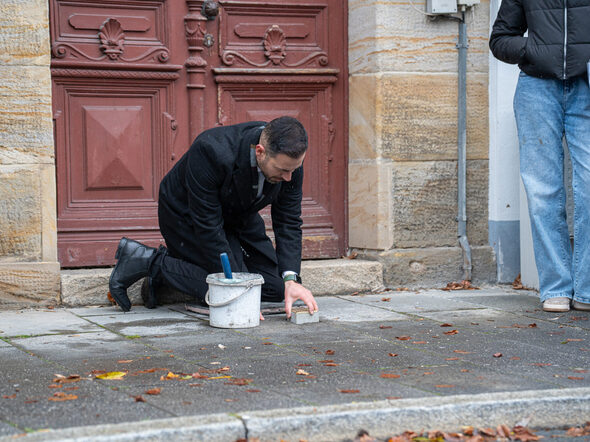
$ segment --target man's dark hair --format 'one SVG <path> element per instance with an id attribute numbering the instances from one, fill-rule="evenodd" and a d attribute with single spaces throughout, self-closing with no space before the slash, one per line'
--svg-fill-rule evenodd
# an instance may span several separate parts
<path id="1" fill-rule="evenodd" d="M 280 153 L 284 154 L 292 158 L 298 158 L 307 151 L 308 143 L 308 139 L 306 131 L 302 124 L 295 118 L 287 116 L 283 116 L 275 119 L 268 123 L 262 133 L 261 141 L 270 156 Z"/>

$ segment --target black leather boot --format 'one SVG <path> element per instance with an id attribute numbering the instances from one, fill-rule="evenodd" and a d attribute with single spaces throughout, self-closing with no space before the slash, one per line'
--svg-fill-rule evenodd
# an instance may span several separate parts
<path id="1" fill-rule="evenodd" d="M 112 296 L 123 311 L 129 311 L 131 307 L 131 303 L 127 295 L 127 289 L 135 282 L 143 277 L 147 276 L 156 251 L 156 249 L 144 245 L 136 241 L 123 237 L 119 243 L 115 257 L 118 261 L 111 275 L 109 282 L 109 289 Z"/>

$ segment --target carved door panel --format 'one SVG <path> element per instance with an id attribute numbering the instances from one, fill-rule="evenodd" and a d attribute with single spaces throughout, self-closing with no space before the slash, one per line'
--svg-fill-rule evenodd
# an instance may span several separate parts
<path id="1" fill-rule="evenodd" d="M 305 161 L 304 200 L 302 205 L 304 241 L 303 253 L 306 258 L 341 257 L 346 247 L 345 198 L 347 143 L 347 102 L 346 98 L 347 68 L 346 44 L 347 40 L 347 16 L 346 3 L 338 0 L 314 0 L 304 2 L 277 0 L 263 2 L 223 1 L 219 16 L 216 65 L 213 69 L 213 78 L 219 99 L 217 120 L 222 124 L 251 120 L 268 120 L 281 115 L 288 115 L 299 119 L 308 130 L 310 147 Z M 263 212 L 269 226 L 269 210 Z"/>
<path id="2" fill-rule="evenodd" d="M 216 12 L 214 2 L 190 0 L 50 0 L 53 96 L 58 194 L 58 256 L 63 267 L 107 265 L 114 263 L 114 252 L 120 236 L 129 236 L 152 245 L 162 242 L 157 224 L 157 194 L 160 180 L 189 146 L 193 138 L 205 128 L 251 120 L 269 120 L 280 115 L 291 115 L 302 120 L 310 135 L 310 148 L 305 164 L 304 201 L 304 257 L 340 257 L 346 246 L 345 204 L 347 128 L 346 117 L 346 9 L 337 0 L 282 1 L 221 1 Z"/>

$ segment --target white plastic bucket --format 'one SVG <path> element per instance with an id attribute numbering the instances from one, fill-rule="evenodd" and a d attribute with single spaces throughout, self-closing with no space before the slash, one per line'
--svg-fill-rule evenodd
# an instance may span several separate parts
<path id="1" fill-rule="evenodd" d="M 209 306 L 209 320 L 211 326 L 221 328 L 248 328 L 258 326 L 260 321 L 260 311 L 261 289 L 264 280 L 261 275 L 248 273 L 233 273 L 233 279 L 226 279 L 223 273 L 208 274 L 206 281 L 209 287 L 206 297 L 206 301 Z"/>

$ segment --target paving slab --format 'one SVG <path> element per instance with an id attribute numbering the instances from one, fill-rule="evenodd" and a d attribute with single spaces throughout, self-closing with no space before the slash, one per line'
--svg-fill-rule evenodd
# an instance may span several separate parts
<path id="1" fill-rule="evenodd" d="M 402 320 L 407 318 L 403 315 L 397 314 L 392 311 L 386 309 L 371 305 L 367 302 L 358 302 L 355 297 L 345 296 L 340 298 L 334 297 L 317 298 L 320 317 L 320 321 L 325 320 L 331 320 L 345 322 L 358 322 L 388 320 Z"/>
<path id="2" fill-rule="evenodd" d="M 381 294 L 377 294 L 349 296 L 339 296 L 340 299 L 347 300 L 358 304 L 362 304 L 394 312 L 404 313 L 419 314 L 423 312 L 456 310 L 463 309 L 476 309 L 481 307 L 470 302 L 466 302 L 462 299 L 456 299 L 429 292 L 425 293 L 399 292 L 392 291 Z"/>
<path id="3" fill-rule="evenodd" d="M 0 312 L 0 337 L 9 337 L 25 335 L 64 334 L 101 330 L 99 327 L 83 319 L 77 317 L 68 311 L 60 309 L 53 310 L 38 310 L 8 311 Z"/>

